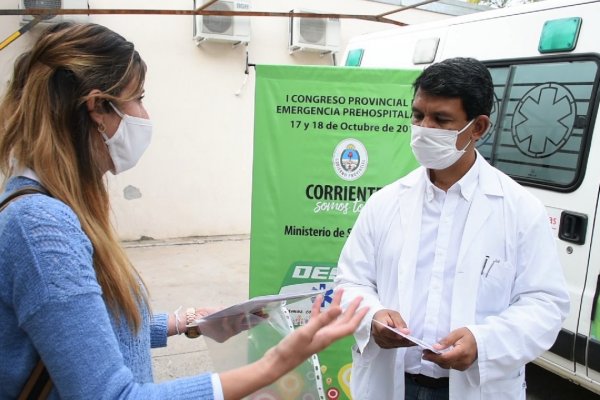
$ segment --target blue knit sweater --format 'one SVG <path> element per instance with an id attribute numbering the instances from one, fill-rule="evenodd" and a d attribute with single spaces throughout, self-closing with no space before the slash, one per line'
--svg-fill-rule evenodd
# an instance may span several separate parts
<path id="1" fill-rule="evenodd" d="M 167 314 L 151 316 L 144 311 L 142 329 L 134 336 L 124 322 L 118 323 L 107 310 L 92 264 L 93 247 L 81 228 L 78 218 L 70 208 L 61 202 L 48 196 L 35 194 L 22 197 L 11 203 L 0 215 L 0 399 L 15 399 L 40 355 L 50 373 L 54 386 L 51 399 L 213 399 L 210 373 L 153 385 L 150 348 L 167 345 Z M 35 181 L 22 177 L 10 179 L 0 201 L 9 193 L 23 186 L 36 185 Z"/>

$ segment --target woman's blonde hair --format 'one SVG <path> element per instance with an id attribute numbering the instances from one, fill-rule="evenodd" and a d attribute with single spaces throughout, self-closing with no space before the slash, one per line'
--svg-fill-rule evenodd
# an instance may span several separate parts
<path id="1" fill-rule="evenodd" d="M 12 160 L 35 171 L 41 183 L 52 196 L 68 205 L 78 217 L 84 231 L 93 245 L 94 268 L 108 308 L 119 322 L 123 316 L 132 330 L 137 333 L 141 325 L 140 307 L 149 307 L 141 278 L 128 259 L 110 222 L 110 205 L 101 161 L 106 155 L 105 145 L 89 113 L 86 102 L 94 89 L 100 90 L 94 96 L 97 104 L 108 113 L 109 107 L 108 101 L 120 102 L 139 96 L 143 90 L 146 67 L 132 43 L 105 27 L 94 24 L 60 23 L 47 29 L 30 51 L 22 54 L 15 64 L 13 77 L 0 106 L 0 171 L 10 177 Z"/>

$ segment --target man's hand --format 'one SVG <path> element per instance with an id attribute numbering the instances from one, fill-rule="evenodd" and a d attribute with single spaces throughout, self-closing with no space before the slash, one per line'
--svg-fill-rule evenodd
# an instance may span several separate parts
<path id="1" fill-rule="evenodd" d="M 433 362 L 445 369 L 455 369 L 461 371 L 468 369 L 474 363 L 478 356 L 476 339 L 468 328 L 463 327 L 453 331 L 447 336 L 433 346 L 438 350 L 450 349 L 439 355 L 425 349 L 423 355 L 423 359 Z"/>
<path id="2" fill-rule="evenodd" d="M 400 336 L 388 329 L 372 321 L 371 328 L 371 334 L 376 343 L 382 348 L 387 349 L 401 347 L 407 347 L 414 346 L 414 343 Z M 373 319 L 378 321 L 384 324 L 395 328 L 406 334 L 410 333 L 406 324 L 398 312 L 393 310 L 383 309 L 374 314 Z"/>

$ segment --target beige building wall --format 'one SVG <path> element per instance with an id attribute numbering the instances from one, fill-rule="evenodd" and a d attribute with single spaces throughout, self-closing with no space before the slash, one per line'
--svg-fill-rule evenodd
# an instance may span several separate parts
<path id="1" fill-rule="evenodd" d="M 134 42 L 148 66 L 145 103 L 155 125 L 153 142 L 137 167 L 118 176 L 107 175 L 115 224 L 122 240 L 133 240 L 145 237 L 157 239 L 193 236 L 248 234 L 250 230 L 252 156 L 253 150 L 254 68 L 245 76 L 246 51 L 251 64 L 267 64 L 333 65 L 333 56 L 298 52 L 291 55 L 288 51 L 288 19 L 275 17 L 255 17 L 251 19 L 251 40 L 247 46 L 207 42 L 198 47 L 192 39 L 192 16 L 91 15 L 89 21 L 105 25 Z M 394 9 L 399 6 L 361 0 L 251 0 L 253 11 L 287 11 L 300 8 L 314 11 L 351 14 L 377 14 Z M 192 1 L 174 0 L 165 1 L 153 0 L 90 0 L 90 8 L 192 9 Z M 39 31 L 28 33 L 0 52 L 0 91 L 4 91 L 15 57 L 25 49 Z M 393 25 L 350 19 L 341 19 L 342 50 L 350 37 L 364 33 L 393 28 Z M 408 10 L 394 15 L 395 19 L 411 24 L 449 17 L 443 14 L 417 10 Z M 4 39 L 19 28 L 20 16 L 0 16 L 0 39 Z M 0 9 L 16 9 L 17 0 L 0 0 Z"/>

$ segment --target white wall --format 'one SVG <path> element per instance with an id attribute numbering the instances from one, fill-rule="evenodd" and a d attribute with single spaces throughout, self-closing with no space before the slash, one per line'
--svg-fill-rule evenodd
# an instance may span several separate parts
<path id="1" fill-rule="evenodd" d="M 248 47 L 221 43 L 205 43 L 198 47 L 192 39 L 192 16 L 174 16 L 97 15 L 89 17 L 89 21 L 105 25 L 133 41 L 148 66 L 145 103 L 155 125 L 153 143 L 136 168 L 115 177 L 109 174 L 108 181 L 116 225 L 122 239 L 131 240 L 145 236 L 157 239 L 192 236 L 243 234 L 250 232 L 251 184 L 253 139 L 254 72 L 252 68 L 243 88 L 246 50 L 249 55 L 249 62 L 256 64 L 279 64 L 332 65 L 332 57 L 311 53 L 288 54 L 288 18 L 266 17 L 252 17 L 252 36 Z M 252 0 L 252 11 L 287 11 L 298 8 L 324 12 L 354 14 L 378 14 L 398 7 L 361 0 Z M 28 33 L 0 52 L 0 91 L 4 90 L 6 82 L 10 77 L 14 60 L 31 42 L 36 34 Z M 364 33 L 393 28 L 393 25 L 350 19 L 341 19 L 342 50 L 350 37 Z M 443 18 L 448 16 L 419 10 L 408 10 L 394 15 L 395 19 L 411 24 Z M 144 0 L 144 9 L 192 9 L 192 0 Z M 142 1 L 90 0 L 90 8 L 142 8 Z M 20 17 L 0 15 L 0 39 L 4 39 L 19 28 Z M 0 9 L 16 9 L 17 0 L 0 0 Z M 141 197 L 132 196 L 138 190 Z"/>

